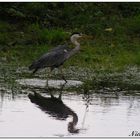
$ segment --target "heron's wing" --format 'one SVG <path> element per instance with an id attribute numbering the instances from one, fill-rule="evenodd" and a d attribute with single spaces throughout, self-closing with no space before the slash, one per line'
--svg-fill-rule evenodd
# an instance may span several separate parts
<path id="1" fill-rule="evenodd" d="M 62 50 L 66 49 L 68 51 L 71 49 L 67 46 L 69 45 L 63 44 L 65 45 L 59 45 L 56 47 L 50 50 L 49 52 L 54 51 Z"/>
<path id="2" fill-rule="evenodd" d="M 66 59 L 66 54 L 69 52 L 65 49 L 57 49 L 59 50 L 55 49 L 57 50 L 53 50 L 47 53 L 40 57 L 37 61 L 33 62 L 31 66 L 29 68 L 30 70 L 34 69 L 38 69 L 46 67 L 53 67 L 51 68 L 57 67 L 63 64 Z"/>

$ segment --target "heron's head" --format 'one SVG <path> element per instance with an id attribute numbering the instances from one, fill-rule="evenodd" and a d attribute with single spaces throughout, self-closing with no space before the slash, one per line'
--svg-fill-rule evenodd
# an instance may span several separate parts
<path id="1" fill-rule="evenodd" d="M 70 39 L 72 40 L 70 41 L 75 40 L 76 40 L 82 37 L 82 33 L 77 32 L 73 32 L 75 33 L 72 33 Z"/>
<path id="2" fill-rule="evenodd" d="M 70 38 L 72 42 L 73 41 L 80 39 L 78 38 L 87 39 L 93 39 L 93 36 L 92 35 L 88 35 L 77 32 L 73 32 L 75 33 L 72 33 Z"/>

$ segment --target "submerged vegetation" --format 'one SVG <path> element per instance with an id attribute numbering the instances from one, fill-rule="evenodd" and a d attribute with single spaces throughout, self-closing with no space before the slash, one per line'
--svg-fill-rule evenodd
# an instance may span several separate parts
<path id="1" fill-rule="evenodd" d="M 138 80 L 140 61 L 140 3 L 82 3 L 77 3 L 1 3 L 0 8 L 0 17 L 1 15 L 0 24 L 0 63 L 2 66 L 6 65 L 13 66 L 16 70 L 24 68 L 25 66 L 26 72 L 18 75 L 20 77 L 28 77 L 27 66 L 34 60 L 46 52 L 51 48 L 60 44 L 69 43 L 69 36 L 72 32 L 76 31 L 91 35 L 95 38 L 81 41 L 81 48 L 80 53 L 71 58 L 70 60 L 65 63 L 64 68 L 65 76 L 70 79 L 76 78 L 85 82 L 84 89 L 86 90 L 99 88 L 105 86 L 116 86 L 122 88 L 128 88 L 128 86 L 135 89 L 139 89 L 139 80 Z M 135 69 L 133 73 L 129 72 L 133 69 Z"/>

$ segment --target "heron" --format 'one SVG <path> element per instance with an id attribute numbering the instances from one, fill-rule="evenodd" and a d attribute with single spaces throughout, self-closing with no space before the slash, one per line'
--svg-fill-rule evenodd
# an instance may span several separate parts
<path id="1" fill-rule="evenodd" d="M 37 72 L 40 68 L 41 69 L 48 67 L 50 68 L 50 72 L 52 72 L 54 68 L 59 68 L 63 65 L 66 60 L 67 60 L 75 54 L 79 52 L 80 48 L 80 42 L 79 44 L 78 39 L 87 36 L 83 34 L 78 32 L 74 32 L 70 37 L 71 43 L 76 46 L 73 49 L 69 47 L 66 45 L 59 45 L 56 47 L 50 50 L 35 61 L 29 66 L 29 70 L 33 70 L 33 74 Z M 67 82 L 67 81 L 64 76 L 61 68 L 61 74 L 62 78 L 65 82 L 66 84 Z M 48 77 L 47 79 L 47 87 L 48 85 Z"/>

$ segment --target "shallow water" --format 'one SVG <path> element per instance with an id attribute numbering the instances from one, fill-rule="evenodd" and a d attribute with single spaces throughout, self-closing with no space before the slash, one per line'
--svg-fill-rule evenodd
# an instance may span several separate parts
<path id="1" fill-rule="evenodd" d="M 53 104 L 49 100 L 49 95 L 45 94 L 42 95 L 47 97 L 44 104 L 40 104 L 30 101 L 27 94 L 19 94 L 15 96 L 1 92 L 0 103 L 0 137 L 82 137 L 127 137 L 134 131 L 140 131 L 140 125 L 139 121 L 140 115 L 140 96 L 121 96 L 106 94 L 95 93 L 88 95 L 83 95 L 81 94 L 77 95 L 74 93 L 67 93 L 62 96 L 62 102 Z M 75 128 L 80 130 L 75 132 L 68 130 L 68 125 L 72 120 L 74 115 L 78 117 L 78 121 Z M 59 110 L 58 112 L 55 110 Z"/>

